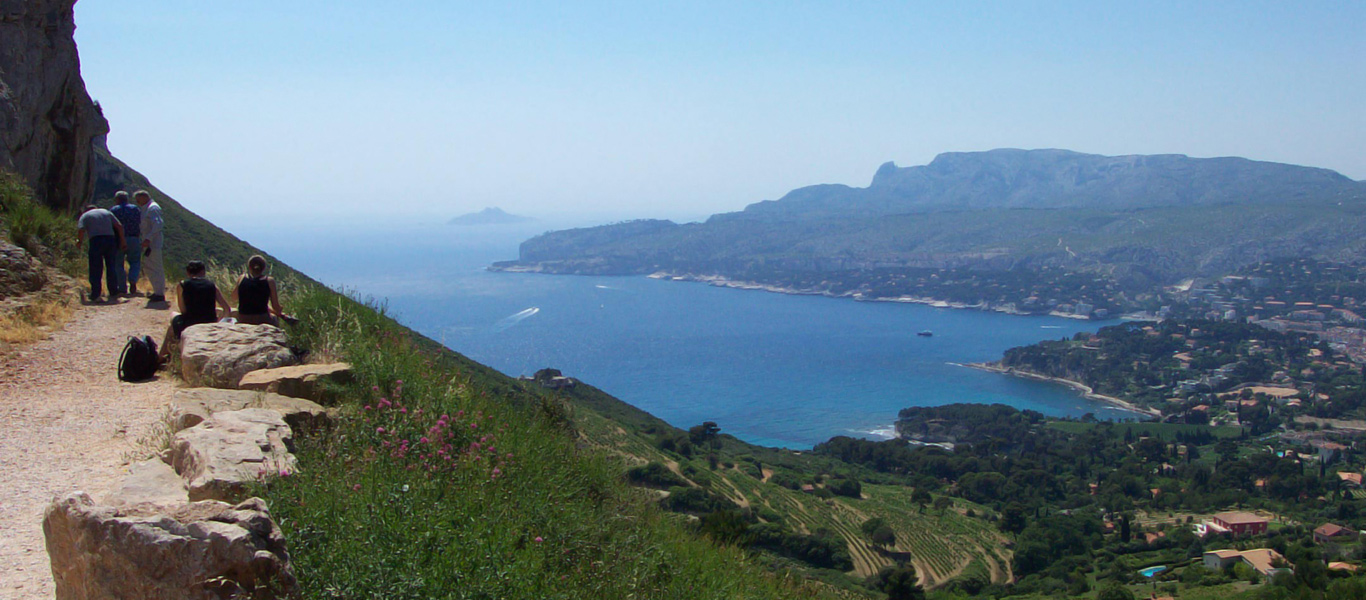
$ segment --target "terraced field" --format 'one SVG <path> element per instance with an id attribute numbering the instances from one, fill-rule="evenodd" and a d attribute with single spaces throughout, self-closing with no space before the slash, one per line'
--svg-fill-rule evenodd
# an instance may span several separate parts
<path id="1" fill-rule="evenodd" d="M 770 508 L 795 530 L 809 535 L 821 529 L 833 532 L 844 540 L 854 563 L 853 576 L 866 577 L 902 558 L 914 564 L 925 587 L 930 588 L 946 583 L 970 567 L 984 569 L 995 584 L 1011 581 L 1010 558 L 1005 539 L 984 519 L 965 517 L 963 511 L 970 507 L 983 514 L 984 510 L 958 499 L 955 507 L 941 511 L 929 508 L 923 510 L 910 499 L 913 488 L 864 484 L 862 499 L 839 497 L 823 498 L 765 482 L 736 467 L 710 470 L 705 460 L 696 459 L 691 462 L 700 477 L 691 478 L 696 482 L 711 478 L 710 491 L 723 495 L 741 507 Z M 586 412 L 575 417 L 585 440 L 621 456 L 626 464 L 640 464 L 651 460 L 675 467 L 675 458 L 597 414 Z M 895 530 L 897 541 L 893 548 L 877 549 L 860 530 L 861 524 L 874 517 L 881 517 Z"/>

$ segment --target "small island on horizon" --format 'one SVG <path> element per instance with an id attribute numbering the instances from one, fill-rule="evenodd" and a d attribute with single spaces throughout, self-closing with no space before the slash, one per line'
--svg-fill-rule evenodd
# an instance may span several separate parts
<path id="1" fill-rule="evenodd" d="M 532 217 L 510 214 L 497 207 L 488 207 L 481 211 L 460 215 L 447 222 L 452 225 L 495 225 L 521 223 L 535 221 Z"/>

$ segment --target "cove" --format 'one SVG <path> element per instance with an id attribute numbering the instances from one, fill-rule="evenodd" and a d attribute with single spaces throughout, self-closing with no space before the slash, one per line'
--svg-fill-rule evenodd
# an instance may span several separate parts
<path id="1" fill-rule="evenodd" d="M 900 408 L 961 402 L 999 403 L 1059 417 L 1092 413 L 1104 419 L 1131 418 L 1135 415 L 1083 397 L 1061 385 L 1013 378 L 958 365 L 997 359 L 1006 348 L 1098 329 L 1109 323 L 934 308 L 930 306 L 789 295 L 635 277 L 592 277 L 487 272 L 486 265 L 516 256 L 517 243 L 547 226 L 456 227 L 432 223 L 387 231 L 366 230 L 348 233 L 349 244 L 318 243 L 322 233 L 245 231 L 258 244 L 324 283 L 385 300 L 391 314 L 405 324 L 463 354 L 514 377 L 552 366 L 683 428 L 713 420 L 726 432 L 752 443 L 803 449 L 840 434 L 876 438 L 888 435 Z M 934 331 L 934 337 L 916 336 L 922 330 Z"/>

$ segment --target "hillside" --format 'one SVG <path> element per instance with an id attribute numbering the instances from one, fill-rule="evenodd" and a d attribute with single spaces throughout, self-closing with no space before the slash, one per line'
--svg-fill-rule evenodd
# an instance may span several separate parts
<path id="1" fill-rule="evenodd" d="M 558 273 L 715 275 L 781 286 L 791 284 L 792 274 L 887 269 L 967 269 L 1034 272 L 1049 267 L 1107 277 L 1130 291 L 1146 291 L 1187 277 L 1225 272 L 1259 261 L 1294 255 L 1346 262 L 1366 256 L 1366 244 L 1357 233 L 1366 223 L 1366 185 L 1327 170 L 1234 159 L 1197 159 L 1180 156 L 1103 157 L 1056 150 L 1001 150 L 978 153 L 944 154 L 925 167 L 882 167 L 869 187 L 815 186 L 793 191 L 780 200 L 753 204 L 741 212 L 716 215 L 704 223 L 678 225 L 667 221 L 642 221 L 548 233 L 524 242 L 517 261 L 498 264 L 498 268 Z"/>

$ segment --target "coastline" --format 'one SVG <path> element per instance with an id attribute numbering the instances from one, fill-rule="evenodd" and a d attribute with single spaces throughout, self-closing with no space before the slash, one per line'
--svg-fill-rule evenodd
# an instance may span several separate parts
<path id="1" fill-rule="evenodd" d="M 664 271 L 647 274 L 648 278 L 661 280 L 704 283 L 717 287 L 746 290 L 762 291 L 792 295 L 812 295 L 833 298 L 849 298 L 857 301 L 907 303 L 920 304 L 938 308 L 977 310 L 1020 316 L 1049 316 L 1082 320 L 1093 320 L 1093 316 L 1055 311 L 1041 312 L 1028 312 L 1005 306 L 992 306 L 987 303 L 971 304 L 921 296 L 900 296 L 894 297 L 866 296 L 859 292 L 834 293 L 824 290 L 794 288 L 748 281 L 734 280 L 718 275 L 677 274 Z"/>
<path id="2" fill-rule="evenodd" d="M 959 365 L 967 367 L 1000 374 L 1065 385 L 1079 392 L 1084 398 L 1109 404 L 1127 411 L 1153 418 L 1161 418 L 1161 412 L 1156 409 L 1140 407 L 1131 402 L 1112 396 L 1097 393 L 1089 386 L 1077 381 L 1058 377 L 1053 377 L 1031 372 L 1001 366 L 995 363 L 968 363 Z"/>

